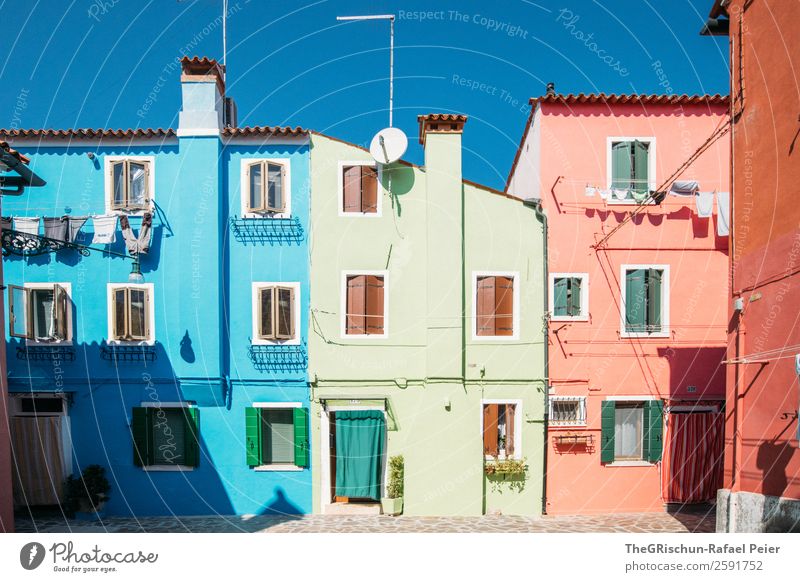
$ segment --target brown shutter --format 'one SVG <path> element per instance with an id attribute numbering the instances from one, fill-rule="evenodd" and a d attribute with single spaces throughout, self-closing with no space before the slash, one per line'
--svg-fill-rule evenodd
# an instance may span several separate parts
<path id="1" fill-rule="evenodd" d="M 343 212 L 361 212 L 361 170 L 359 166 L 349 166 L 343 168 Z"/>
<path id="2" fill-rule="evenodd" d="M 495 311 L 495 335 L 500 336 L 513 336 L 513 278 L 509 277 L 495 277 L 495 298 L 496 302 Z"/>
<path id="3" fill-rule="evenodd" d="M 491 336 L 495 335 L 495 320 L 494 316 L 495 304 L 495 277 L 479 277 L 477 281 L 476 313 L 477 317 L 476 327 L 478 336 Z"/>
<path id="4" fill-rule="evenodd" d="M 274 306 L 275 302 L 274 293 L 275 289 L 273 287 L 259 288 L 258 309 L 259 338 L 264 339 L 275 339 L 275 327 Z"/>
<path id="5" fill-rule="evenodd" d="M 114 340 L 123 340 L 127 339 L 127 321 L 126 312 L 127 296 L 128 290 L 124 288 L 120 288 L 113 291 L 113 298 L 112 315 L 113 319 L 112 324 Z"/>
<path id="6" fill-rule="evenodd" d="M 368 166 L 361 166 L 361 211 L 365 213 L 377 213 L 377 198 L 378 194 L 377 179 L 377 172 L 375 168 Z"/>
<path id="7" fill-rule="evenodd" d="M 483 411 L 483 432 L 484 454 L 495 457 L 498 456 L 498 404 L 485 404 Z"/>
<path id="8" fill-rule="evenodd" d="M 55 283 L 54 288 L 53 315 L 53 322 L 54 334 L 60 341 L 68 340 L 67 319 L 67 295 L 65 289 L 59 285 Z"/>
<path id="9" fill-rule="evenodd" d="M 276 319 L 277 331 L 277 339 L 292 339 L 294 336 L 294 316 L 293 312 L 294 296 L 294 292 L 292 288 L 279 287 L 277 290 L 277 300 L 276 307 L 277 315 Z"/>
<path id="10" fill-rule="evenodd" d="M 347 277 L 346 326 L 346 333 L 349 335 L 362 335 L 366 333 L 365 321 L 366 305 L 366 276 L 362 275 Z"/>
<path id="11" fill-rule="evenodd" d="M 382 276 L 377 276 L 371 275 L 366 277 L 366 333 L 380 335 L 384 333 L 384 280 Z"/>
<path id="12" fill-rule="evenodd" d="M 508 457 L 512 456 L 514 453 L 515 423 L 514 425 L 515 415 L 515 405 L 509 404 L 505 405 L 506 437 L 505 449 Z"/>

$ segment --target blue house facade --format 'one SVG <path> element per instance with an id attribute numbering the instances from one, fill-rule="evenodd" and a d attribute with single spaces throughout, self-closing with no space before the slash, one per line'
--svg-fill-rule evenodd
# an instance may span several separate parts
<path id="1" fill-rule="evenodd" d="M 214 60 L 182 59 L 182 106 L 177 130 L 67 130 L 0 131 L 0 136 L 31 159 L 30 167 L 48 183 L 27 197 L 4 200 L 3 236 L 11 429 L 17 472 L 14 491 L 16 508 L 54 505 L 63 501 L 62 480 L 95 464 L 104 467 L 112 488 L 104 511 L 112 515 L 294 514 L 311 512 L 307 364 L 308 310 L 309 138 L 304 129 L 226 126 L 223 72 Z"/>

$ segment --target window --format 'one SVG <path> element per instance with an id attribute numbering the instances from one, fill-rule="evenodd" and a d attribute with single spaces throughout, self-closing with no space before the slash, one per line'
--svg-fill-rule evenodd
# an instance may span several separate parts
<path id="1" fill-rule="evenodd" d="M 549 420 L 551 425 L 556 426 L 582 426 L 586 424 L 586 401 L 585 397 L 560 396 L 550 396 L 549 400 L 550 406 Z"/>
<path id="2" fill-rule="evenodd" d="M 109 209 L 118 211 L 145 210 L 151 208 L 151 159 L 133 158 L 126 159 L 109 159 L 108 168 L 110 183 L 110 198 Z"/>
<path id="3" fill-rule="evenodd" d="M 300 284 L 296 282 L 256 282 L 252 284 L 253 327 L 252 344 L 257 345 L 288 344 L 299 344 L 300 313 L 299 304 Z"/>
<path id="4" fill-rule="evenodd" d="M 622 305 L 623 317 L 623 334 L 630 336 L 649 336 L 664 337 L 668 336 L 668 269 L 663 266 L 649 266 L 625 265 L 622 270 L 624 284 Z"/>
<path id="5" fill-rule="evenodd" d="M 511 338 L 517 336 L 517 313 L 515 313 L 515 305 L 518 301 L 518 294 L 515 285 L 516 274 L 478 274 L 474 276 L 474 297 L 475 328 L 473 332 L 475 337 L 502 337 Z"/>
<path id="6" fill-rule="evenodd" d="M 486 458 L 518 458 L 520 453 L 519 424 L 521 403 L 507 402 L 483 402 L 483 433 L 484 453 Z"/>
<path id="7" fill-rule="evenodd" d="M 551 285 L 550 304 L 551 318 L 556 321 L 565 320 L 588 319 L 588 274 L 556 273 L 550 275 Z"/>
<path id="8" fill-rule="evenodd" d="M 243 185 L 243 214 L 253 216 L 257 216 L 281 214 L 289 212 L 289 185 L 287 160 L 280 160 L 267 159 L 263 160 L 243 160 L 244 168 Z"/>
<path id="9" fill-rule="evenodd" d="M 611 200 L 635 201 L 643 199 L 654 186 L 655 168 L 654 159 L 655 141 L 651 138 L 609 138 L 610 151 L 609 156 L 609 166 L 610 188 L 625 191 L 623 199 L 615 196 Z"/>
<path id="10" fill-rule="evenodd" d="M 374 166 L 355 162 L 351 163 L 343 162 L 339 164 L 340 172 L 340 214 L 356 214 L 379 215 L 380 211 L 379 207 L 380 199 L 378 192 L 378 172 Z"/>
<path id="11" fill-rule="evenodd" d="M 246 458 L 248 466 L 269 470 L 288 470 L 307 467 L 309 463 L 308 409 L 296 404 L 274 404 L 270 403 L 245 408 Z"/>
<path id="12" fill-rule="evenodd" d="M 11 336 L 38 342 L 62 342 L 71 340 L 70 309 L 70 298 L 65 284 L 40 285 L 24 286 L 9 285 L 9 328 Z"/>
<path id="13" fill-rule="evenodd" d="M 152 286 L 148 284 L 143 285 L 110 286 L 110 339 L 117 342 L 152 341 L 153 333 L 153 313 L 151 303 Z"/>
<path id="14" fill-rule="evenodd" d="M 386 308 L 386 274 L 368 273 L 351 273 L 345 275 L 344 335 L 349 336 L 386 336 L 385 316 Z"/>
<path id="15" fill-rule="evenodd" d="M 38 417 L 61 416 L 67 416 L 68 411 L 68 407 L 63 393 L 52 393 L 30 393 L 13 395 L 9 400 L 11 405 L 10 410 L 14 416 L 34 416 Z"/>
<path id="16" fill-rule="evenodd" d="M 601 417 L 601 463 L 626 462 L 639 462 L 654 463 L 660 460 L 663 447 L 662 439 L 663 427 L 663 402 L 659 400 L 631 401 L 618 401 L 611 400 L 602 402 Z"/>
<path id="17" fill-rule="evenodd" d="M 134 448 L 134 465 L 142 467 L 153 467 L 157 468 L 172 467 L 179 469 L 199 466 L 199 412 L 198 407 L 180 404 L 172 405 L 165 403 L 157 406 L 145 406 L 133 408 L 131 428 Z"/>

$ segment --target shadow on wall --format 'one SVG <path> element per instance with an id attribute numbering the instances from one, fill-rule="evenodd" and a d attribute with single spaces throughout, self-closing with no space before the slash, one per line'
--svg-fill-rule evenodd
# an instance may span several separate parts
<path id="1" fill-rule="evenodd" d="M 658 348 L 658 355 L 668 362 L 670 383 L 669 394 L 671 399 L 697 399 L 703 397 L 725 397 L 725 366 L 722 362 L 726 359 L 726 347 L 702 347 Z M 693 386 L 695 391 L 690 392 Z"/>
<path id="2" fill-rule="evenodd" d="M 382 180 L 382 186 L 389 194 L 392 206 L 398 218 L 402 216 L 402 203 L 401 198 L 409 193 L 413 189 L 415 182 L 415 168 L 397 163 L 394 163 L 383 169 L 381 174 Z"/>
<path id="3" fill-rule="evenodd" d="M 800 512 L 797 508 L 797 500 L 781 499 L 789 484 L 789 478 L 787 474 L 787 467 L 796 452 L 796 448 L 788 441 L 771 440 L 762 442 L 758 447 L 756 466 L 764 473 L 761 480 L 762 488 L 761 493 L 765 495 L 761 521 L 764 525 L 764 532 L 800 532 Z"/>

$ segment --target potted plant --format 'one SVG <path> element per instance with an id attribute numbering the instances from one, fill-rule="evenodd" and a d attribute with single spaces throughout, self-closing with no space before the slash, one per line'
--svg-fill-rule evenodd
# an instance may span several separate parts
<path id="1" fill-rule="evenodd" d="M 100 519 L 102 509 L 108 498 L 108 493 L 111 489 L 110 484 L 105 475 L 105 469 L 99 465 L 88 465 L 79 478 L 69 476 L 65 483 L 65 508 L 74 513 L 76 518 L 95 520 Z"/>
<path id="2" fill-rule="evenodd" d="M 401 514 L 403 509 L 404 475 L 404 457 L 400 455 L 389 458 L 389 479 L 386 492 L 387 497 L 381 499 L 382 509 L 383 514 L 395 516 Z"/>

